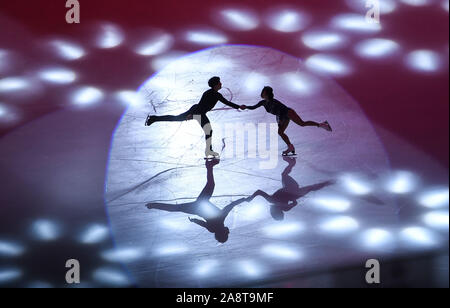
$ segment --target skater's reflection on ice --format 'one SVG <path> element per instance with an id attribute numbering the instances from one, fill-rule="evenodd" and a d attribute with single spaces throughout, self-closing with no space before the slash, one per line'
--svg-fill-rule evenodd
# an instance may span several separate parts
<path id="1" fill-rule="evenodd" d="M 210 232 L 214 234 L 217 241 L 221 243 L 227 242 L 230 232 L 229 228 L 224 225 L 225 219 L 235 206 L 247 201 L 247 198 L 242 198 L 231 203 L 222 209 L 213 204 L 210 200 L 214 192 L 215 186 L 213 171 L 214 166 L 220 163 L 220 161 L 215 159 L 213 160 L 207 160 L 205 164 L 207 169 L 207 183 L 203 190 L 194 202 L 178 204 L 150 203 L 146 205 L 148 209 L 157 209 L 172 212 L 181 212 L 201 217 L 204 220 L 189 217 L 190 221 L 200 226 L 205 228 Z"/>
<path id="2" fill-rule="evenodd" d="M 260 196 L 267 200 L 270 204 L 270 211 L 272 218 L 278 221 L 284 220 L 285 212 L 289 211 L 299 204 L 297 200 L 312 192 L 318 191 L 326 187 L 334 184 L 334 181 L 328 181 L 300 188 L 297 182 L 289 175 L 296 164 L 296 158 L 290 157 L 282 157 L 288 164 L 282 174 L 282 183 L 283 187 L 271 195 L 261 190 L 257 190 L 251 197 L 247 198 L 247 202 L 251 202 L 256 197 Z"/>

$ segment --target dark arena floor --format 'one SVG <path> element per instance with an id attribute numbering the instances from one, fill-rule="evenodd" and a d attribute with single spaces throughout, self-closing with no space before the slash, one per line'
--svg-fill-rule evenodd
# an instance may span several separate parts
<path id="1" fill-rule="evenodd" d="M 449 57 L 448 0 L 349 0 L 225 1 L 132 1 L 80 0 L 80 23 L 67 24 L 65 2 L 39 0 L 26 3 L 9 1 L 0 6 L 0 287 L 41 288 L 93 287 L 245 288 L 424 287 L 448 287 L 449 199 Z M 144 125 L 147 115 L 181 114 L 198 102 L 212 76 L 220 76 L 223 87 L 219 92 L 229 101 L 248 106 L 258 104 L 262 87 L 272 86 L 276 98 L 297 112 L 304 121 L 329 121 L 333 131 L 290 124 L 286 132 L 296 149 L 296 156 L 281 156 L 286 147 L 278 132 L 275 116 L 263 109 L 236 110 L 219 102 L 208 114 L 213 130 L 212 145 L 222 159 L 204 160 L 204 132 L 195 120 Z M 82 266 L 80 283 L 68 284 L 66 261 L 75 260 Z M 369 270 L 368 259 L 380 264 L 381 282 L 370 285 L 365 276 Z M 368 20 L 366 2 L 379 9 L 379 23 Z"/>

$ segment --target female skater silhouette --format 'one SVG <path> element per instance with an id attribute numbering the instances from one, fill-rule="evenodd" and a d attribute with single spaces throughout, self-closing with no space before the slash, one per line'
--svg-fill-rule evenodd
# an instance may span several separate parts
<path id="1" fill-rule="evenodd" d="M 298 125 L 303 127 L 308 126 L 313 126 L 318 127 L 324 129 L 328 131 L 332 131 L 330 124 L 326 121 L 321 123 L 310 121 L 303 121 L 294 109 L 289 108 L 279 101 L 274 98 L 273 89 L 267 86 L 262 89 L 261 96 L 264 99 L 256 105 L 252 106 L 241 106 L 242 109 L 248 109 L 253 110 L 263 106 L 269 114 L 270 113 L 276 115 L 279 128 L 278 133 L 283 140 L 288 146 L 288 149 L 282 153 L 284 157 L 291 153 L 295 155 L 295 148 L 288 137 L 285 132 L 291 120 Z"/>
<path id="2" fill-rule="evenodd" d="M 149 126 L 156 122 L 178 122 L 195 119 L 199 122 L 205 133 L 206 144 L 205 157 L 213 157 L 218 158 L 219 154 L 213 151 L 212 146 L 212 130 L 210 122 L 206 114 L 214 108 L 218 101 L 221 101 L 222 103 L 235 109 L 243 109 L 243 106 L 239 106 L 225 99 L 218 91 L 223 87 L 219 77 L 213 77 L 207 82 L 211 89 L 207 90 L 203 95 L 199 103 L 193 106 L 186 112 L 176 116 L 169 115 L 163 116 L 152 116 L 148 115 L 144 125 Z"/>

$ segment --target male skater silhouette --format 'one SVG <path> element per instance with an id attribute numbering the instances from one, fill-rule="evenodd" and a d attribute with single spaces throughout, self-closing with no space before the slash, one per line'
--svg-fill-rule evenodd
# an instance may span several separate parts
<path id="1" fill-rule="evenodd" d="M 150 203 L 146 205 L 148 209 L 157 209 L 172 212 L 181 212 L 202 217 L 204 220 L 192 218 L 188 217 L 190 221 L 199 225 L 215 235 L 216 240 L 221 243 L 225 243 L 228 239 L 229 233 L 229 228 L 224 225 L 225 219 L 234 207 L 246 201 L 248 198 L 242 198 L 231 203 L 222 209 L 219 208 L 210 201 L 215 188 L 215 184 L 213 172 L 213 167 L 219 163 L 219 160 L 207 160 L 205 164 L 207 171 L 207 183 L 203 190 L 195 201 L 190 203 L 178 204 Z"/>
<path id="2" fill-rule="evenodd" d="M 144 125 L 149 126 L 156 122 L 178 122 L 195 119 L 199 122 L 205 133 L 206 144 L 205 157 L 211 157 L 218 158 L 219 154 L 213 151 L 212 146 L 212 130 L 210 122 L 206 114 L 214 108 L 218 101 L 235 109 L 243 108 L 243 106 L 239 106 L 225 99 L 218 91 L 223 87 L 219 77 L 213 77 L 207 82 L 211 89 L 210 89 L 203 93 L 202 97 L 199 103 L 193 106 L 186 112 L 176 116 L 169 115 L 161 116 L 152 116 L 148 115 Z"/>

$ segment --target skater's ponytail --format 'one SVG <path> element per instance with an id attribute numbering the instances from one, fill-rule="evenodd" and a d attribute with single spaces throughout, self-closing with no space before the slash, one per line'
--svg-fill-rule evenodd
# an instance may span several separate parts
<path id="1" fill-rule="evenodd" d="M 269 99 L 273 100 L 274 99 L 273 88 L 272 88 L 268 86 L 264 87 L 261 93 L 261 98 L 265 92 L 269 98 Z"/>

